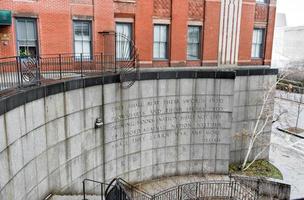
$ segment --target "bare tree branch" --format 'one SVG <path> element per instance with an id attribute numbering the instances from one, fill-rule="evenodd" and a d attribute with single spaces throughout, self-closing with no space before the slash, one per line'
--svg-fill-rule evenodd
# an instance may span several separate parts
<path id="1" fill-rule="evenodd" d="M 271 85 L 266 85 L 265 88 L 265 93 L 263 94 L 263 98 L 261 99 L 262 105 L 255 123 L 254 127 L 252 131 L 243 131 L 243 135 L 248 136 L 250 137 L 247 151 L 241 167 L 243 171 L 249 168 L 257 159 L 269 146 L 270 144 L 268 145 L 257 154 L 252 161 L 248 164 L 247 163 L 252 152 L 252 150 L 255 144 L 264 131 L 265 127 L 269 124 L 270 120 L 271 119 L 273 114 L 271 110 L 268 109 L 269 104 L 271 103 L 272 97 L 276 89 L 277 84 L 285 78 L 293 73 L 297 73 L 297 71 L 291 70 L 286 70 L 276 81 L 276 82 Z M 284 113 L 280 113 L 276 121 L 287 111 L 282 112 Z M 273 120 L 271 124 L 275 122 Z M 247 133 L 250 132 L 250 134 Z"/>

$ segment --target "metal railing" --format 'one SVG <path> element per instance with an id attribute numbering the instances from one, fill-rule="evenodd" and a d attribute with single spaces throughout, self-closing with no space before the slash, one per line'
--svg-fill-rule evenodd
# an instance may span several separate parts
<path id="1" fill-rule="evenodd" d="M 105 183 L 98 181 L 90 179 L 84 179 L 82 183 L 83 189 L 83 200 L 87 200 L 86 196 L 89 194 L 95 195 L 98 194 L 100 195 L 100 199 L 103 200 L 104 198 L 105 192 L 107 188 L 109 185 Z M 96 191 L 97 189 L 97 193 Z"/>
<path id="2" fill-rule="evenodd" d="M 264 178 L 247 177 L 235 175 L 230 175 L 229 179 L 188 183 L 175 186 L 152 195 L 135 187 L 124 180 L 120 178 L 113 179 L 110 184 L 108 184 L 106 189 L 101 192 L 102 195 L 105 200 L 178 200 L 201 199 L 205 199 L 212 200 L 210 199 L 249 200 L 270 199 L 275 198 L 285 200 L 289 199 L 290 193 L 290 185 L 271 181 Z M 85 185 L 83 191 L 85 194 Z"/>
<path id="3" fill-rule="evenodd" d="M 253 177 L 237 176 L 233 176 L 234 180 L 239 183 L 243 186 L 256 194 L 257 199 L 261 197 L 263 197 L 267 199 L 271 199 L 273 198 L 285 200 L 289 199 L 290 195 L 290 185 L 284 184 L 286 183 L 274 182 L 272 181 L 262 177 Z"/>
<path id="4" fill-rule="evenodd" d="M 0 91 L 11 88 L 20 87 L 24 87 L 30 85 L 35 85 L 39 84 L 43 81 L 52 80 L 60 80 L 60 79 L 77 77 L 92 76 L 100 74 L 109 72 L 114 73 L 118 71 L 114 55 L 105 55 L 101 53 L 96 55 L 74 54 L 69 54 L 47 55 L 37 57 L 23 56 L 8 57 L 4 58 L 0 58 Z"/>
<path id="5" fill-rule="evenodd" d="M 255 200 L 256 198 L 255 193 L 248 190 L 239 183 L 235 181 L 227 181 L 221 180 L 223 181 L 203 182 L 189 183 L 182 185 L 177 186 L 161 192 L 153 196 L 152 200 L 177 199 L 182 199 L 180 200 L 187 199 L 224 199 L 247 200 Z"/>
<path id="6" fill-rule="evenodd" d="M 285 79 L 283 79 L 279 81 L 276 88 L 280 90 L 287 91 L 287 92 L 303 94 L 304 92 L 304 82 L 297 81 Z"/>
<path id="7" fill-rule="evenodd" d="M 152 196 L 145 192 L 138 189 L 124 180 L 120 178 L 117 178 L 112 180 L 105 192 L 105 199 L 108 200 L 151 200 L 152 198 Z"/>
<path id="8" fill-rule="evenodd" d="M 202 199 L 224 199 L 247 200 L 254 200 L 258 199 L 256 191 L 246 187 L 239 182 L 235 180 L 224 180 L 201 182 L 189 183 L 173 187 L 153 195 L 151 195 L 134 187 L 125 181 L 121 179 L 114 179 L 108 188 L 105 193 L 106 200 L 113 200 L 117 199 L 122 200 L 171 200 Z"/>

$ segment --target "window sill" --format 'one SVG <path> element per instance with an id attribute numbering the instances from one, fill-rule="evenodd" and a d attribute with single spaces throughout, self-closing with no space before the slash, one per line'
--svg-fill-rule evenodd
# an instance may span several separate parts
<path id="1" fill-rule="evenodd" d="M 188 59 L 185 61 L 201 61 L 201 59 L 199 58 L 197 59 Z"/>
<path id="2" fill-rule="evenodd" d="M 267 2 L 256 2 L 256 4 L 261 5 L 269 5 L 269 3 Z"/>
<path id="3" fill-rule="evenodd" d="M 154 57 L 153 61 L 168 61 L 168 59 L 155 59 Z"/>

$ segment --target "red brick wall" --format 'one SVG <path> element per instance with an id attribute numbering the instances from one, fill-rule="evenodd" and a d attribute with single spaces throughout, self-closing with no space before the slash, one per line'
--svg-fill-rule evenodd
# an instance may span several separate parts
<path id="1" fill-rule="evenodd" d="M 153 8 L 153 1 L 142 0 L 138 0 L 136 5 L 135 28 L 136 45 L 138 49 L 139 57 L 140 64 L 143 66 L 148 66 L 148 67 L 152 65 L 153 49 L 151 48 L 153 40 L 153 28 L 152 24 Z"/>
<path id="2" fill-rule="evenodd" d="M 252 39 L 254 27 L 255 11 L 255 0 L 243 0 L 242 10 L 241 25 L 240 32 L 239 53 L 238 64 L 241 65 L 251 64 L 251 59 Z"/>
<path id="3" fill-rule="evenodd" d="M 134 35 L 135 43 L 138 49 L 140 62 L 141 66 L 182 66 L 186 65 L 193 66 L 201 65 L 208 66 L 213 66 L 217 65 L 221 4 L 221 0 L 137 0 L 124 2 L 122 0 L 44 0 L 22 1 L 2 0 L 1 2 L 0 9 L 5 9 L 12 10 L 14 16 L 37 16 L 39 48 L 40 54 L 52 54 L 73 52 L 73 17 L 87 17 L 92 19 L 92 26 L 93 52 L 98 53 L 103 51 L 103 38 L 100 32 L 115 30 L 115 18 L 124 18 L 133 19 L 134 23 Z M 255 0 L 243 0 L 238 61 L 238 65 L 251 64 L 269 64 L 271 59 L 272 44 L 273 36 L 275 13 L 275 2 L 271 0 L 271 6 L 265 11 L 263 6 L 256 7 Z M 170 21 L 169 60 L 162 62 L 153 62 L 153 19 L 166 19 Z M 196 21 L 202 23 L 202 61 L 187 61 L 186 50 L 187 52 L 187 25 L 189 21 Z M 251 58 L 251 52 L 252 34 L 255 24 L 264 20 L 268 23 L 267 28 L 265 53 L 265 57 L 260 61 L 253 61 Z M 16 55 L 16 44 L 14 22 L 12 26 L 4 26 L 0 27 L 0 34 L 10 34 L 10 39 L 7 44 L 0 41 L 0 57 L 7 56 Z"/>
<path id="4" fill-rule="evenodd" d="M 268 20 L 267 32 L 266 39 L 265 56 L 264 63 L 265 65 L 269 65 L 271 64 L 273 41 L 274 34 L 275 20 L 276 12 L 276 8 L 274 5 L 274 4 L 273 0 L 270 2 L 273 2 L 273 5 L 270 5 L 269 9 Z"/>
<path id="5" fill-rule="evenodd" d="M 172 0 L 172 9 L 171 32 L 171 43 L 170 41 L 171 47 L 170 46 L 171 52 L 171 60 L 171 66 L 185 66 L 186 62 L 187 39 L 187 31 L 188 9 L 188 1 Z"/>
<path id="6" fill-rule="evenodd" d="M 153 9 L 154 13 L 153 11 L 154 16 L 163 17 L 167 17 L 167 18 L 171 16 L 171 0 L 153 0 L 154 4 L 153 5 Z M 150 7 L 149 9 L 151 9 Z"/>
<path id="7" fill-rule="evenodd" d="M 188 4 L 189 4 L 188 12 L 189 18 L 199 20 L 203 19 L 204 15 L 204 1 L 202 0 L 189 0 Z"/>
<path id="8" fill-rule="evenodd" d="M 212 66 L 217 65 L 218 49 L 219 38 L 220 18 L 220 14 L 221 6 L 220 1 L 206 1 L 205 14 L 204 28 L 203 39 L 203 65 L 210 66 Z"/>
<path id="9" fill-rule="evenodd" d="M 274 0 L 270 0 L 270 4 L 259 4 L 254 1 L 256 0 L 243 0 L 242 20 L 241 24 L 240 47 L 239 54 L 239 58 L 238 65 L 271 65 L 272 48 L 274 31 L 275 21 L 275 17 L 276 9 Z M 254 27 L 265 28 L 265 43 L 264 54 L 261 59 L 251 59 L 251 48 L 253 31 Z"/>

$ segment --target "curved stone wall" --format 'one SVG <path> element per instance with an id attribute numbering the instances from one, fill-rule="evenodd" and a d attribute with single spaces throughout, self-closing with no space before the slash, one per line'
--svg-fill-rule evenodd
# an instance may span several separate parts
<path id="1" fill-rule="evenodd" d="M 202 70 L 162 71 L 142 72 L 139 80 L 130 89 L 121 89 L 118 75 L 72 80 L 25 90 L 0 100 L 0 199 L 42 199 L 50 193 L 64 194 L 81 193 L 81 181 L 86 178 L 107 182 L 117 176 L 122 177 L 132 182 L 138 182 L 164 176 L 183 174 L 206 173 L 227 173 L 229 163 L 238 161 L 243 157 L 246 146 L 246 140 L 237 140 L 233 137 L 239 130 L 250 127 L 256 118 L 256 112 L 261 104 L 255 97 L 260 96 L 266 90 L 262 87 L 266 83 L 275 81 L 277 70 L 267 69 L 252 69 L 246 70 L 206 71 Z M 104 124 L 101 128 L 95 129 L 95 122 L 96 118 L 101 118 Z M 265 137 L 269 137 L 270 133 L 265 128 Z M 262 156 L 267 159 L 268 151 Z M 264 146 L 256 146 L 256 150 Z M 255 113 L 250 112 L 255 109 Z"/>

